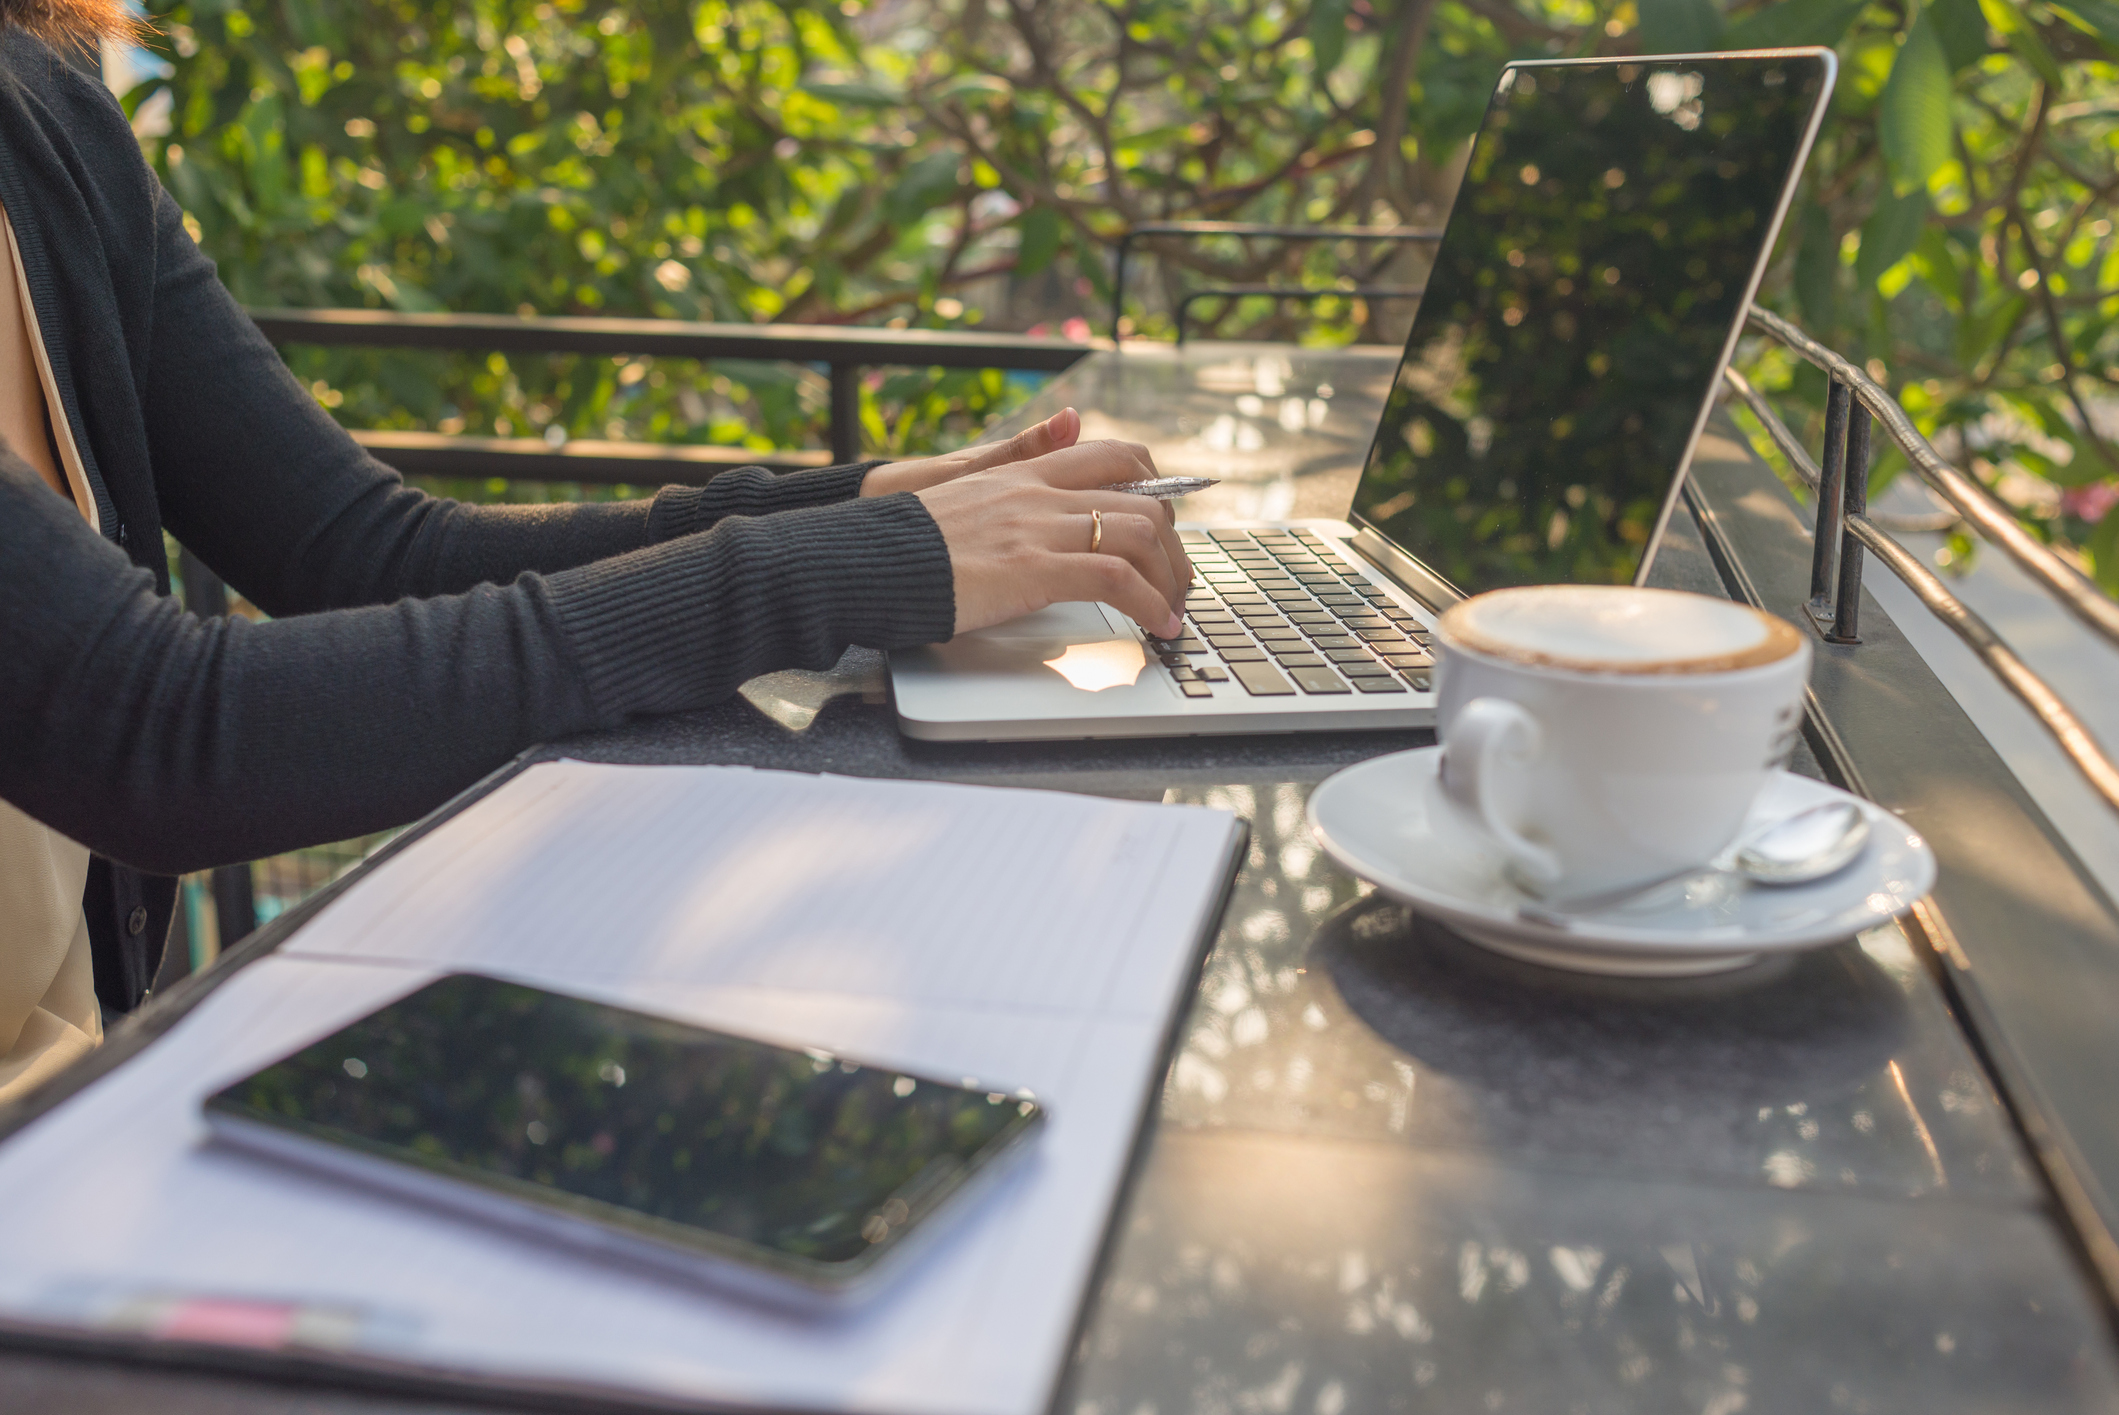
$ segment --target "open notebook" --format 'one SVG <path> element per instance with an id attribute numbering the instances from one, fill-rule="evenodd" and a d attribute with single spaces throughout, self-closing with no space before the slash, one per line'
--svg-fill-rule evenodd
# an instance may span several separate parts
<path id="1" fill-rule="evenodd" d="M 373 871 L 262 960 L 237 973 L 145 1052 L 0 1145 L 0 1321 L 291 1345 L 360 1362 L 516 1385 L 632 1390 L 653 1398 L 814 1410 L 1028 1415 L 1047 1406 L 1171 1028 L 1233 870 L 1244 828 L 1225 812 L 1038 792 L 814 777 L 744 769 L 618 767 L 566 762 L 532 766 Z M 814 1318 L 773 1311 L 314 1178 L 207 1143 L 198 1105 L 213 1089 L 453 969 L 480 971 L 755 1036 L 925 1071 L 1030 1087 L 1050 1105 L 1050 1124 L 1029 1159 L 849 1312 Z"/>

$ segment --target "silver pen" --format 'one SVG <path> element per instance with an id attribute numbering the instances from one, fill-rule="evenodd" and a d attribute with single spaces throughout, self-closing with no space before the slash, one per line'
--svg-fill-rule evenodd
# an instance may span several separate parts
<path id="1" fill-rule="evenodd" d="M 1159 500 L 1169 500 L 1204 490 L 1218 484 L 1219 479 L 1177 476 L 1111 484 L 1098 488 L 1102 490 L 1145 496 Z"/>

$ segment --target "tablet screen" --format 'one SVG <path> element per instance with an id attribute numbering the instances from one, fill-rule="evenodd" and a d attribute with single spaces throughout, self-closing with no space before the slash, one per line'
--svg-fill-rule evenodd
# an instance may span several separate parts
<path id="1" fill-rule="evenodd" d="M 946 1195 L 1042 1119 L 1036 1101 L 732 1036 L 493 979 L 463 974 L 442 979 L 212 1096 L 208 1114 L 377 1156 L 678 1244 L 828 1280 L 863 1268 Z"/>

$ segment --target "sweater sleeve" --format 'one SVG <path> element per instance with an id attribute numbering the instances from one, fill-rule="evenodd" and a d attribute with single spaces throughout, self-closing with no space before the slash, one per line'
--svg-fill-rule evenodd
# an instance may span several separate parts
<path id="1" fill-rule="evenodd" d="M 156 191 L 156 279 L 145 411 L 160 510 L 171 532 L 248 599 L 275 616 L 389 602 L 402 598 L 462 593 L 479 584 L 506 584 L 525 571 L 551 573 L 700 532 L 730 515 L 757 516 L 851 500 L 873 462 L 780 475 L 756 467 L 732 470 L 700 488 L 667 487 L 651 501 L 505 506 L 468 505 L 423 494 L 366 452 L 322 410 L 219 281 L 213 264 L 185 233 L 175 201 Z"/>
<path id="2" fill-rule="evenodd" d="M 645 714 L 707 705 L 762 670 L 827 666 L 851 643 L 888 649 L 947 637 L 955 615 L 950 565 L 940 532 L 917 498 L 903 494 L 807 508 L 767 517 L 725 516 L 710 529 L 590 564 L 434 596 L 259 622 L 189 617 L 13 455 L 0 449 L 0 623 L 10 667 L 0 678 L 0 735 L 29 749 L 0 753 L 0 797 L 103 855 L 146 870 L 172 874 L 360 834 L 413 819 L 532 743 Z"/>

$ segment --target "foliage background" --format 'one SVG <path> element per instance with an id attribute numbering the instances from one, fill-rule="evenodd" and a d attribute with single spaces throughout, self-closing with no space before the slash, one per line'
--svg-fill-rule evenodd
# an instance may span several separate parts
<path id="1" fill-rule="evenodd" d="M 1835 106 L 1762 298 L 1883 377 L 1943 451 L 1973 467 L 2035 527 L 2119 589 L 2119 239 L 2119 0 L 1778 0 L 891 0 L 279 0 L 149 0 L 167 67 L 126 94 L 150 156 L 240 299 L 275 304 L 1033 328 L 1085 338 L 1105 330 L 1113 241 L 1132 222 L 1194 218 L 1388 224 L 1440 221 L 1498 66 L 1509 58 L 1826 43 L 1843 57 Z M 819 443 L 823 380 L 797 367 L 296 351 L 297 369 L 349 425 L 792 446 Z M 1417 283 L 1418 257 L 1397 249 L 1226 242 L 1159 248 L 1127 311 L 1135 335 L 1167 336 L 1173 299 L 1188 285 L 1303 275 L 1317 284 Z M 900 453 L 956 443 L 1028 390 L 998 374 L 906 370 L 871 379 L 865 411 L 871 445 Z M 1250 300 L 1209 311 L 1215 331 L 1325 340 L 1402 338 L 1405 311 L 1345 298 L 1303 313 Z M 1821 407 L 1822 380 L 1767 348 L 1747 354 L 1759 383 L 1793 407 Z"/>

